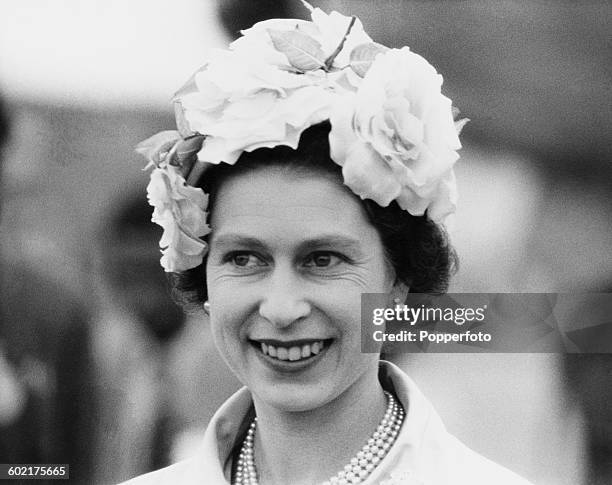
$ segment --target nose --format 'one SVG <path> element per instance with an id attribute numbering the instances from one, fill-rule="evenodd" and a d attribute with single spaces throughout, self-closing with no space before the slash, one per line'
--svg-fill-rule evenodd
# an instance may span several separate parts
<path id="1" fill-rule="evenodd" d="M 293 323 L 309 315 L 311 310 L 310 304 L 304 297 L 303 287 L 289 269 L 277 268 L 270 277 L 259 307 L 259 315 L 279 328 L 284 328 L 289 326 Z"/>

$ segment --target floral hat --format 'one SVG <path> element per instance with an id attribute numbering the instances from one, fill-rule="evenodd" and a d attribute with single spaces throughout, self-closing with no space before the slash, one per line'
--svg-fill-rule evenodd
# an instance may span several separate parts
<path id="1" fill-rule="evenodd" d="M 310 126 L 328 120 L 332 124 L 329 138 L 331 159 L 342 167 L 343 181 L 358 197 L 371 199 L 383 207 L 395 201 L 412 215 L 425 215 L 436 222 L 442 222 L 456 207 L 457 193 L 453 166 L 459 157 L 457 151 L 461 146 L 458 135 L 467 120 L 455 121 L 451 101 L 441 93 L 442 77 L 428 61 L 408 48 L 391 49 L 375 42 L 367 35 L 359 19 L 334 12 L 328 14 L 304 2 L 313 20 L 273 19 L 260 22 L 247 30 L 225 50 L 214 50 L 207 61 L 173 97 L 178 131 L 163 131 L 140 143 L 135 149 L 150 161 L 146 168 L 153 167 L 147 192 L 149 201 L 154 208 L 152 220 L 164 228 L 160 244 L 162 254 L 161 263 L 166 272 L 181 272 L 201 265 L 208 248 L 202 238 L 210 232 L 207 222 L 207 194 L 195 187 L 207 166 L 220 163 L 235 164 L 243 152 L 281 145 L 297 148 L 301 133 Z"/>

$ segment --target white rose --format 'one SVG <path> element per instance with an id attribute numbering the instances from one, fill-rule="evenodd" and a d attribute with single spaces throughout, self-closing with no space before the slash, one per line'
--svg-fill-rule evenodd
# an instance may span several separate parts
<path id="1" fill-rule="evenodd" d="M 406 48 L 386 51 L 377 56 L 355 94 L 347 94 L 339 100 L 332 111 L 330 140 L 332 160 L 342 166 L 345 183 L 357 194 L 373 200 L 385 207 L 393 200 L 414 215 L 423 215 L 426 209 L 431 220 L 439 221 L 455 210 L 457 195 L 452 167 L 459 157 L 457 151 L 461 146 L 453 118 L 450 100 L 441 94 L 442 78 L 426 60 Z"/>
<path id="2" fill-rule="evenodd" d="M 159 243 L 162 253 L 161 264 L 166 272 L 180 272 L 197 266 L 202 262 L 207 250 L 207 244 L 199 238 L 209 233 L 210 229 L 206 223 L 206 212 L 208 201 L 208 197 L 201 189 L 188 186 L 177 168 L 171 165 L 164 168 L 157 168 L 152 171 L 147 191 L 149 202 L 154 208 L 152 220 L 165 230 Z"/>
<path id="3" fill-rule="evenodd" d="M 231 44 L 230 50 L 213 50 L 205 67 L 195 75 L 189 89 L 183 89 L 175 99 L 180 105 L 180 112 L 187 125 L 186 132 L 197 132 L 207 137 L 198 155 L 200 161 L 211 163 L 235 163 L 243 151 L 251 151 L 258 148 L 285 145 L 296 148 L 301 134 L 306 128 L 329 118 L 337 79 L 340 73 L 335 69 L 348 66 L 350 52 L 354 46 L 372 40 L 363 30 L 362 23 L 355 18 L 348 36 L 344 39 L 352 19 L 335 12 L 329 15 L 318 9 L 312 9 L 313 22 L 291 19 L 274 19 L 260 22 L 243 32 L 243 36 Z M 330 66 L 323 63 L 341 44 L 343 48 Z M 310 66 L 302 70 L 295 66 Z M 336 71 L 328 74 L 327 70 Z"/>
<path id="4" fill-rule="evenodd" d="M 296 148 L 299 140 L 299 134 L 310 125 L 320 122 L 328 118 L 331 105 L 331 92 L 321 80 L 321 76 L 314 73 L 297 74 L 282 70 L 255 58 L 248 59 L 231 51 L 217 51 L 204 69 L 195 75 L 193 91 L 177 97 L 190 130 L 207 136 L 202 148 L 198 154 L 198 160 L 210 163 L 234 163 L 243 151 L 251 151 L 257 148 L 286 145 Z"/>

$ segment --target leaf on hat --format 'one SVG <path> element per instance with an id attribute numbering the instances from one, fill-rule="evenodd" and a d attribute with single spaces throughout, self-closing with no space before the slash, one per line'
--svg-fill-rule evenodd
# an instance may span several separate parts
<path id="1" fill-rule="evenodd" d="M 145 170 L 153 166 L 157 166 L 164 161 L 167 155 L 181 138 L 179 132 L 172 130 L 169 130 L 160 132 L 141 142 L 135 147 L 135 151 L 145 157 L 150 162 L 145 168 Z"/>
<path id="2" fill-rule="evenodd" d="M 201 72 L 206 69 L 207 65 L 204 65 L 195 72 L 190 77 L 180 89 L 175 93 L 173 97 L 173 101 L 176 101 L 177 99 L 198 91 L 198 88 L 196 82 L 196 76 Z"/>
<path id="3" fill-rule="evenodd" d="M 195 134 L 193 130 L 191 130 L 190 126 L 185 116 L 185 112 L 180 101 L 175 101 L 174 106 L 175 116 L 177 128 L 182 138 L 186 138 Z"/>
<path id="4" fill-rule="evenodd" d="M 378 54 L 384 53 L 389 50 L 389 48 L 377 43 L 373 42 L 358 45 L 351 51 L 349 64 L 353 71 L 361 77 L 364 77 Z"/>
<path id="5" fill-rule="evenodd" d="M 463 128 L 463 127 L 471 120 L 467 118 L 459 119 L 460 114 L 460 110 L 456 107 L 455 106 L 451 106 L 452 117 L 453 117 L 455 128 L 457 135 L 460 135 Z"/>
<path id="6" fill-rule="evenodd" d="M 464 127 L 470 120 L 469 118 L 462 118 L 464 119 L 454 121 L 455 129 L 457 133 L 457 135 L 460 135 Z"/>
<path id="7" fill-rule="evenodd" d="M 290 65 L 303 72 L 319 69 L 325 67 L 325 55 L 319 42 L 310 36 L 298 30 L 283 31 L 281 30 L 267 29 L 275 49 L 287 56 Z"/>
<path id="8" fill-rule="evenodd" d="M 175 146 L 173 157 L 169 162 L 171 164 L 179 167 L 182 175 L 186 179 L 188 178 L 194 164 L 197 160 L 197 154 L 201 149 L 204 141 L 206 137 L 203 135 L 194 135 L 178 142 Z"/>

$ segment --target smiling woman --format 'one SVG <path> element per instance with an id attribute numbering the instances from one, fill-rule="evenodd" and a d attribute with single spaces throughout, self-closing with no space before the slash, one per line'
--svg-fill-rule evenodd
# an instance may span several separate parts
<path id="1" fill-rule="evenodd" d="M 245 386 L 219 409 L 208 429 L 202 446 L 195 458 L 135 479 L 132 484 L 183 483 L 291 485 L 320 484 L 526 484 L 523 479 L 473 452 L 447 433 L 435 411 L 409 378 L 393 365 L 380 360 L 380 353 L 361 353 L 361 293 L 384 293 L 390 305 L 403 300 L 409 292 L 444 292 L 456 260 L 440 222 L 454 209 L 456 195 L 453 167 L 460 146 L 449 100 L 440 93 L 441 78 L 429 63 L 406 48 L 393 51 L 372 42 L 357 19 L 312 9 L 313 22 L 273 20 L 254 25 L 229 51 L 218 52 L 176 96 L 178 132 L 161 132 L 138 147 L 154 166 L 148 197 L 155 208 L 153 220 L 164 227 L 162 265 L 170 275 L 176 294 L 189 304 L 204 304 L 219 353 Z"/>
<path id="2" fill-rule="evenodd" d="M 362 387 L 353 391 L 360 394 L 377 383 L 377 358 L 371 354 L 360 354 L 359 301 L 360 293 L 389 293 L 395 291 L 397 298 L 405 292 L 386 259 L 379 235 L 370 223 L 358 199 L 345 187 L 325 173 L 311 169 L 301 175 L 283 165 L 266 167 L 227 178 L 215 196 L 211 217 L 210 247 L 206 265 L 206 275 L 212 327 L 216 342 L 233 370 L 255 395 L 265 397 L 265 403 L 291 411 L 306 411 L 316 409 L 329 416 L 325 406 L 339 397 L 351 386 Z M 305 345 L 309 356 L 301 357 L 301 351 Z M 378 399 L 374 404 L 384 406 L 383 399 Z M 263 344 L 270 346 L 264 354 Z"/>
<path id="3" fill-rule="evenodd" d="M 377 381 L 377 366 L 372 355 L 356 352 L 360 344 L 358 295 L 363 292 L 390 292 L 393 286 L 393 274 L 385 262 L 381 244 L 374 228 L 367 223 L 358 203 L 337 184 L 315 174 L 305 181 L 268 167 L 247 177 L 243 175 L 225 184 L 218 195 L 217 205 L 212 214 L 210 250 L 206 266 L 212 328 L 215 341 L 234 372 L 259 399 L 272 408 L 296 412 L 317 410 L 329 416 L 327 406 L 352 386 L 371 389 Z M 301 358 L 302 345 L 323 347 L 319 353 Z M 263 343 L 276 350 L 276 357 L 263 352 Z M 260 424 L 270 418 L 259 413 Z M 374 404 L 383 405 L 379 398 Z"/>

